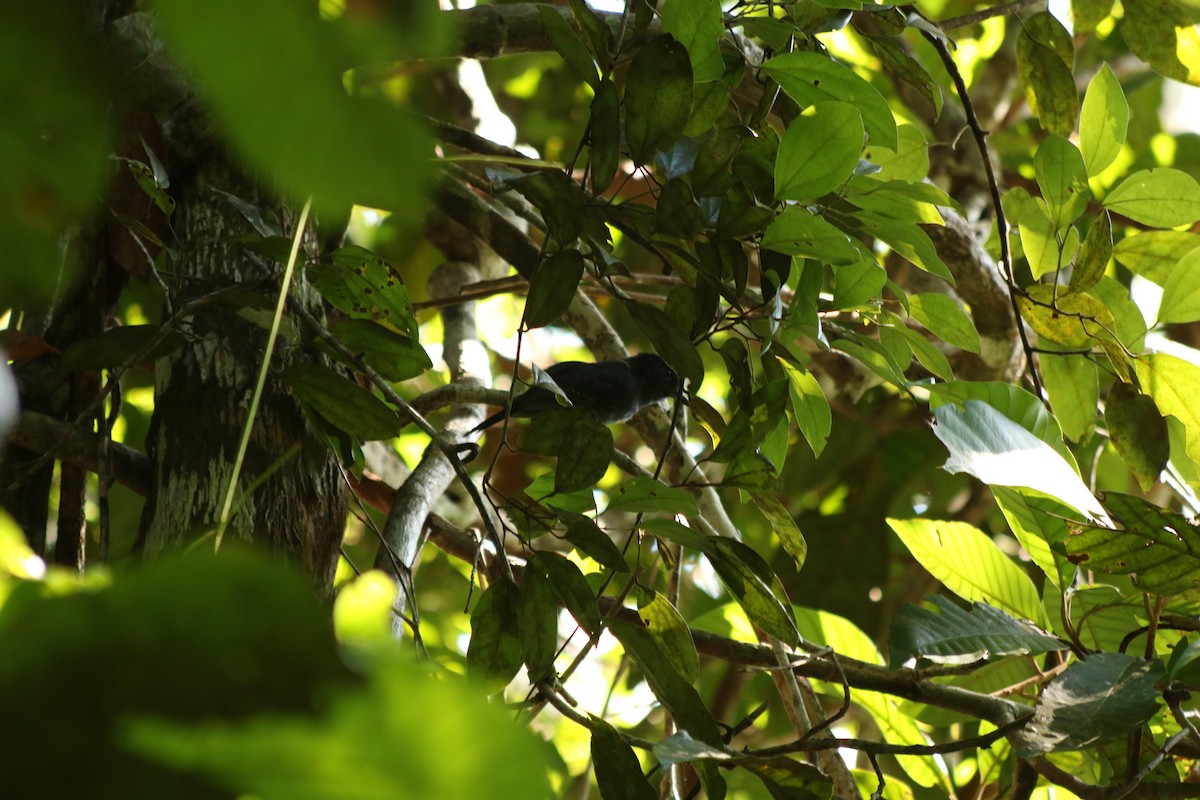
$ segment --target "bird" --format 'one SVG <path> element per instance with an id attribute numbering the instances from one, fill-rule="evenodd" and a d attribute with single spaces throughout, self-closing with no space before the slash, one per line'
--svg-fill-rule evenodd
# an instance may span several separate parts
<path id="1" fill-rule="evenodd" d="M 601 424 L 607 424 L 627 420 L 647 405 L 677 395 L 682 387 L 682 382 L 677 373 L 657 354 L 643 353 L 621 360 L 592 363 L 572 361 L 556 363 L 545 370 L 575 407 L 591 412 Z M 554 393 L 544 387 L 534 386 L 514 398 L 511 404 L 511 416 L 516 417 L 531 417 L 546 411 L 561 407 Z M 490 416 L 469 432 L 473 434 L 484 430 L 503 420 L 510 412 L 506 408 Z"/>

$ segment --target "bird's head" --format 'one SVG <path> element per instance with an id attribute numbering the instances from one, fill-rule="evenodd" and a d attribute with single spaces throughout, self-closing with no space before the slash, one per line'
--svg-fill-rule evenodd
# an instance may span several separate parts
<path id="1" fill-rule="evenodd" d="M 644 353 L 630 357 L 627 362 L 640 387 L 644 404 L 676 396 L 682 387 L 682 382 L 678 374 L 658 355 L 651 353 Z"/>

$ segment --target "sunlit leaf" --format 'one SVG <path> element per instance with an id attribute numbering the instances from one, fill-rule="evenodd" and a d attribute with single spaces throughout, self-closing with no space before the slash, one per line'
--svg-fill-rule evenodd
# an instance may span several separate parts
<path id="1" fill-rule="evenodd" d="M 1103 508 L 1073 469 L 1053 448 L 985 403 L 969 399 L 961 406 L 947 404 L 934 411 L 937 422 L 933 430 L 950 451 L 950 457 L 943 468 L 950 472 L 966 472 L 988 484 L 1032 489 L 1055 498 L 1091 518 L 1106 522 L 1108 518 Z"/>
<path id="2" fill-rule="evenodd" d="M 768 60 L 763 66 L 764 70 L 779 83 L 781 88 L 802 106 L 808 107 L 832 101 L 851 105 L 861 112 L 861 120 L 872 146 L 880 146 L 895 150 L 897 146 L 897 126 L 887 102 L 877 89 L 852 70 L 819 53 L 811 51 L 794 51 Z M 853 129 L 848 129 L 846 138 L 853 138 L 850 134 Z"/>
<path id="3" fill-rule="evenodd" d="M 1137 377 L 1142 391 L 1153 399 L 1163 416 L 1175 416 L 1184 427 L 1187 454 L 1194 460 L 1200 461 L 1200 408 L 1194 400 L 1200 396 L 1200 367 L 1173 355 L 1159 353 L 1139 357 L 1135 363 Z"/>
<path id="4" fill-rule="evenodd" d="M 1035 171 L 1038 183 L 1058 230 L 1064 230 L 1086 210 L 1091 194 L 1088 184 L 1088 176 L 1081 153 L 1073 144 L 1062 136 L 1051 135 L 1040 144 L 1034 159 Z"/>
<path id="5" fill-rule="evenodd" d="M 471 614 L 471 637 L 467 652 L 468 676 L 482 683 L 489 692 L 500 690 L 512 680 L 523 664 L 523 644 L 518 622 L 521 604 L 517 587 L 505 578 L 499 578 L 481 595 Z"/>
<path id="6" fill-rule="evenodd" d="M 1200 247 L 1200 235 L 1185 231 L 1158 231 L 1150 230 L 1127 236 L 1114 245 L 1113 254 L 1116 260 L 1133 272 L 1163 286 L 1180 260 L 1190 252 Z"/>
<path id="7" fill-rule="evenodd" d="M 1047 625 L 1045 612 L 1037 591 L 1028 577 L 1009 557 L 1003 554 L 991 539 L 975 527 L 963 522 L 912 519 L 908 520 L 888 519 L 888 523 L 901 539 L 914 558 L 931 574 L 957 595 L 968 602 L 986 602 L 1019 619 L 1030 619 L 1043 626 Z"/>
<path id="8" fill-rule="evenodd" d="M 919 293 L 908 296 L 909 312 L 913 318 L 944 342 L 974 353 L 980 353 L 980 337 L 971 319 L 950 296 L 938 293 Z"/>
<path id="9" fill-rule="evenodd" d="M 776 194 L 779 199 L 798 200 L 812 200 L 834 190 L 850 177 L 857 166 L 862 149 L 862 118 L 857 108 L 847 103 L 826 101 L 811 106 L 788 126 L 780 143 L 775 169 Z"/>
<path id="10" fill-rule="evenodd" d="M 1200 36 L 1192 19 L 1175 0 L 1143 0 L 1122 5 L 1125 10 L 1121 32 L 1132 51 L 1150 65 L 1154 70 L 1167 77 L 1194 85 L 1200 85 Z"/>
<path id="11" fill-rule="evenodd" d="M 1185 323 L 1200 320 L 1200 250 L 1194 250 L 1182 257 L 1175 266 L 1163 286 L 1162 299 L 1159 308 L 1158 317 L 1159 323 Z"/>
<path id="12" fill-rule="evenodd" d="M 659 11 L 664 33 L 670 34 L 686 48 L 691 62 L 694 80 L 698 83 L 719 79 L 724 71 L 724 63 L 717 45 L 725 31 L 722 19 L 722 10 L 719 0 L 664 0 Z"/>
<path id="13" fill-rule="evenodd" d="M 1166 228 L 1192 224 L 1200 218 L 1200 185 L 1193 177 L 1182 171 L 1170 168 L 1157 168 L 1135 172 L 1128 176 L 1105 196 L 1103 206 L 1113 212 L 1149 226 Z"/>
<path id="14" fill-rule="evenodd" d="M 1083 101 L 1079 126 L 1079 142 L 1088 175 L 1095 176 L 1106 168 L 1115 160 L 1125 141 L 1129 116 L 1129 107 L 1119 83 L 1108 64 L 1104 64 L 1090 82 Z"/>

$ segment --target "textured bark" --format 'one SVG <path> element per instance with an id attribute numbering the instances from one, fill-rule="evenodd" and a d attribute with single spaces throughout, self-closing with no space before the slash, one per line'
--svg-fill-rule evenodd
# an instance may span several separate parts
<path id="1" fill-rule="evenodd" d="M 198 310 L 181 327 L 190 340 L 185 347 L 156 363 L 155 409 L 147 445 L 156 470 L 138 540 L 149 557 L 176 548 L 216 526 L 246 418 L 269 330 L 246 320 L 248 310 L 261 317 L 260 310 L 213 303 Z M 238 485 L 239 506 L 228 529 L 226 538 L 263 544 L 305 569 L 323 592 L 330 589 L 347 511 L 347 492 L 334 456 L 312 431 L 298 403 L 275 376 L 289 363 L 315 356 L 287 341 L 285 334 L 277 346 Z M 188 173 L 172 180 L 177 206 L 172 225 L 182 245 L 176 275 L 168 280 L 174 309 L 197 296 L 234 284 L 260 289 L 266 302 L 274 282 L 261 261 L 245 254 L 228 238 L 251 230 L 249 224 L 217 188 L 261 208 L 264 194 L 220 152 L 212 149 Z M 247 487 L 270 473 L 247 497 Z M 292 289 L 306 295 L 300 280 Z"/>

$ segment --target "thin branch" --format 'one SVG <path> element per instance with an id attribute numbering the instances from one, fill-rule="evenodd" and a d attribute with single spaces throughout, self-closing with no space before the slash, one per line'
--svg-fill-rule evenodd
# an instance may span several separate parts
<path id="1" fill-rule="evenodd" d="M 1009 240 L 1009 228 L 1003 208 L 998 182 L 986 140 L 987 132 L 983 130 L 977 118 L 964 80 L 944 41 L 937 36 L 922 30 L 924 36 L 934 47 L 954 82 L 971 131 L 982 159 L 992 202 L 1001 252 L 1001 269 L 1007 281 L 1012 311 L 1017 321 L 1017 328 L 1027 359 L 1026 366 L 1036 395 L 1040 400 L 1043 396 L 1042 384 L 1031 351 L 1031 346 L 1021 318 L 1016 295 L 1017 288 L 1013 271 L 1012 257 Z"/>

